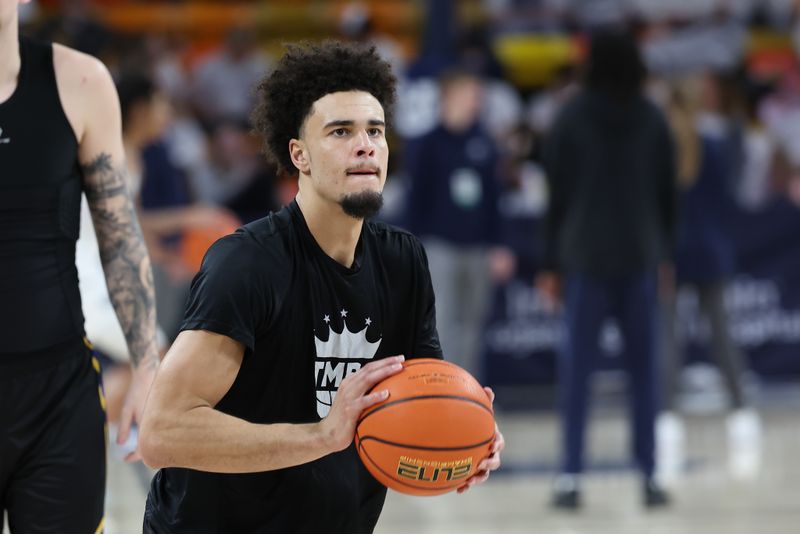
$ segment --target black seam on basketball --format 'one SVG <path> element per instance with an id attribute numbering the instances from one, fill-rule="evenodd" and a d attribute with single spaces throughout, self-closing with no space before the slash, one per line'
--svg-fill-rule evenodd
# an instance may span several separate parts
<path id="1" fill-rule="evenodd" d="M 444 489 L 448 491 L 461 486 L 468 478 L 459 481 L 453 485 L 445 486 L 440 486 L 436 488 L 419 487 L 399 479 L 388 473 L 377 464 L 371 457 L 368 452 L 363 446 L 363 438 L 359 443 L 359 448 L 364 456 L 368 459 L 370 463 L 374 467 L 390 480 L 404 486 L 417 490 L 441 493 L 445 493 Z"/>
<path id="2" fill-rule="evenodd" d="M 423 446 L 404 444 L 386 440 L 375 436 L 361 436 L 359 442 L 360 444 L 367 440 L 373 440 L 385 444 L 397 447 L 419 450 L 435 451 L 439 451 L 443 452 L 448 451 L 458 451 L 468 449 L 475 448 L 489 444 L 494 440 L 494 435 L 491 437 L 476 444 L 465 445 L 458 447 L 441 447 Z"/>
<path id="3" fill-rule="evenodd" d="M 459 400 L 475 404 L 487 411 L 490 415 L 494 416 L 493 411 L 489 409 L 478 401 L 467 397 L 452 395 L 425 395 L 423 396 L 417 396 L 409 398 L 392 401 L 374 408 L 362 416 L 357 422 L 357 426 L 359 425 L 367 418 L 371 415 L 379 411 L 394 405 L 417 400 L 444 399 Z"/>

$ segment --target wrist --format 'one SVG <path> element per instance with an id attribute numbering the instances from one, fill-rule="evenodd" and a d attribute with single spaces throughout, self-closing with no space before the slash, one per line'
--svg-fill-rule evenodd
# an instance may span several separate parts
<path id="1" fill-rule="evenodd" d="M 146 373 L 150 373 L 154 372 L 157 367 L 159 363 L 159 359 L 156 353 L 147 353 L 144 357 L 134 364 L 132 366 L 135 373 L 139 374 Z"/>
<path id="2" fill-rule="evenodd" d="M 323 453 L 323 456 L 329 454 L 340 451 L 344 448 L 339 445 L 339 438 L 337 430 L 327 417 L 316 424 L 312 437 L 319 445 Z"/>

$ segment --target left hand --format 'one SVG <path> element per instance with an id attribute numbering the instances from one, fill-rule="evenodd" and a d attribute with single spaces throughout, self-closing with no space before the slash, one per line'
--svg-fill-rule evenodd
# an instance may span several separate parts
<path id="1" fill-rule="evenodd" d="M 139 367 L 134 370 L 131 382 L 120 416 L 119 431 L 117 437 L 117 444 L 122 445 L 128 440 L 132 425 L 141 421 L 145 403 L 157 369 L 157 363 L 151 363 L 147 361 L 141 361 Z M 125 458 L 125 462 L 134 462 L 142 459 L 137 446 L 136 450 L 128 454 Z"/>
<path id="2" fill-rule="evenodd" d="M 465 492 L 472 486 L 484 483 L 489 477 L 491 472 L 497 470 L 501 464 L 500 454 L 505 446 L 505 441 L 496 424 L 495 427 L 495 434 L 491 449 L 490 455 L 482 460 L 478 466 L 475 474 L 466 480 L 465 484 L 459 487 L 456 491 L 460 494 Z M 489 397 L 491 402 L 493 403 L 495 396 L 491 388 L 485 387 L 484 389 Z"/>

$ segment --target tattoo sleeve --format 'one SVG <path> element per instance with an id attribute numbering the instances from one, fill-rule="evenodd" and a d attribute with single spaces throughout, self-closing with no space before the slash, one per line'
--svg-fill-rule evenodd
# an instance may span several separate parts
<path id="1" fill-rule="evenodd" d="M 156 318 L 153 276 L 149 257 L 127 185 L 126 170 L 113 166 L 110 155 L 101 152 L 92 162 L 82 164 L 84 187 L 91 212 L 110 298 L 127 341 L 132 364 L 136 368 L 142 365 L 155 366 L 158 361 L 156 342 Z"/>

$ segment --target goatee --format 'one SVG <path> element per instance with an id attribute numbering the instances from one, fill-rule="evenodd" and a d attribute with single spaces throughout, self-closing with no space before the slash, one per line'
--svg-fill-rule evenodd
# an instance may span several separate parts
<path id="1" fill-rule="evenodd" d="M 378 213 L 382 207 L 383 203 L 383 197 L 381 192 L 369 191 L 362 191 L 362 192 L 350 194 L 343 196 L 340 201 L 340 205 L 345 213 L 350 216 L 357 219 L 364 219 L 372 217 Z"/>

